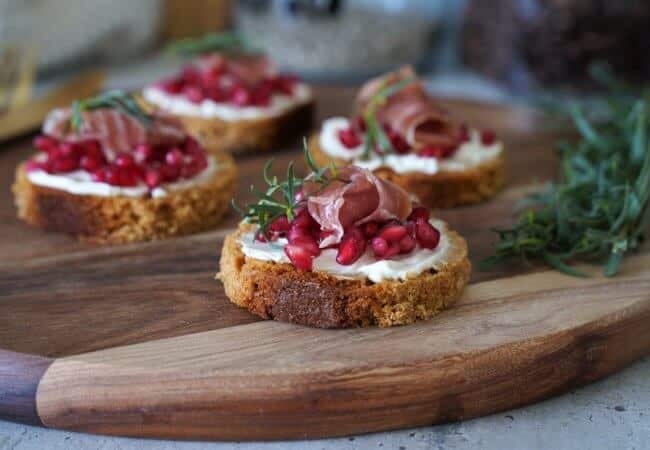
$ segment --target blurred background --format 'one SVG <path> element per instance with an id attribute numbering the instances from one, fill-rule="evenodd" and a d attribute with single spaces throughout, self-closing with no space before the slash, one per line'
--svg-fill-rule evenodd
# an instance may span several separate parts
<path id="1" fill-rule="evenodd" d="M 648 80 L 650 72 L 650 0 L 640 0 L 239 0 L 0 0 L 0 95 L 19 79 L 22 86 L 18 101 L 38 96 L 88 68 L 101 69 L 107 76 L 106 88 L 135 88 L 174 70 L 179 62 L 160 54 L 160 50 L 168 41 L 233 28 L 241 30 L 258 45 L 266 49 L 281 68 L 320 82 L 355 84 L 367 77 L 405 63 L 416 64 L 434 92 L 441 95 L 502 102 L 544 90 L 586 92 L 593 88 L 586 70 L 592 61 L 607 61 L 618 76 L 633 82 Z"/>

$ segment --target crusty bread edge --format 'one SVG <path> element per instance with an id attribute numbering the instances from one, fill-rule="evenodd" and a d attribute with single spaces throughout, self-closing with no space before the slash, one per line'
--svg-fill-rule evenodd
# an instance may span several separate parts
<path id="1" fill-rule="evenodd" d="M 217 118 L 205 118 L 196 116 L 172 114 L 181 121 L 189 134 L 199 141 L 209 152 L 225 152 L 236 154 L 273 150 L 309 133 L 313 125 L 315 113 L 315 103 L 313 98 L 289 109 L 281 114 L 268 117 L 230 121 L 224 121 Z M 167 114 L 171 113 L 148 102 L 147 107 L 153 110 L 159 110 Z"/>
<path id="2" fill-rule="evenodd" d="M 430 208 L 447 208 L 478 203 L 494 196 L 499 192 L 505 183 L 506 171 L 506 156 L 504 150 L 498 156 L 470 169 L 463 171 L 441 171 L 432 175 L 421 173 L 397 173 L 388 168 L 380 168 L 374 172 L 378 175 L 395 183 L 417 196 L 424 205 Z M 332 158 L 320 148 L 319 134 L 315 133 L 310 138 L 309 147 L 316 164 L 325 165 L 331 160 L 338 165 L 347 165 L 349 161 Z"/>
<path id="3" fill-rule="evenodd" d="M 217 169 L 212 177 L 195 186 L 172 192 L 161 198 L 116 196 L 107 197 L 87 195 L 76 195 L 60 190 L 36 185 L 30 182 L 23 163 L 16 170 L 16 179 L 12 189 L 19 217 L 29 224 L 44 230 L 62 232 L 77 235 L 80 239 L 102 243 L 122 243 L 158 239 L 201 231 L 214 227 L 227 212 L 236 187 L 237 170 L 232 157 L 226 154 L 215 154 Z"/>
<path id="4" fill-rule="evenodd" d="M 241 234 L 251 227 L 243 224 L 237 231 L 226 238 L 222 249 L 218 279 L 222 281 L 227 296 L 235 304 L 263 318 L 285 321 L 322 328 L 339 328 L 377 325 L 381 327 L 410 324 L 416 321 L 429 319 L 456 301 L 460 296 L 469 279 L 471 268 L 465 240 L 457 233 L 449 229 L 445 231 L 452 247 L 448 260 L 441 270 L 424 272 L 418 276 L 402 281 L 388 281 L 373 283 L 367 279 L 340 279 L 324 273 L 299 271 L 292 264 L 268 262 L 246 257 L 242 251 L 239 241 Z"/>

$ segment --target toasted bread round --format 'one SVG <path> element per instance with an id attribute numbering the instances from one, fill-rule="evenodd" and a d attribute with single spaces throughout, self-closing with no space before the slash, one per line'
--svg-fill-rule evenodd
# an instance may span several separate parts
<path id="1" fill-rule="evenodd" d="M 505 181 L 505 157 L 503 151 L 499 156 L 467 170 L 463 171 L 447 171 L 443 170 L 433 175 L 415 172 L 407 173 L 397 173 L 388 168 L 381 168 L 373 171 L 378 175 L 397 184 L 406 190 L 416 195 L 422 204 L 430 208 L 448 208 L 456 206 L 479 203 L 496 195 L 503 186 Z M 310 138 L 309 147 L 315 162 L 321 165 L 327 165 L 330 160 L 339 165 L 351 164 L 347 161 L 333 158 L 320 148 L 318 133 Z"/>
<path id="2" fill-rule="evenodd" d="M 295 106 L 282 114 L 264 118 L 233 121 L 224 121 L 217 118 L 205 118 L 197 116 L 181 115 L 174 114 L 183 124 L 189 134 L 199 141 L 204 148 L 211 152 L 228 152 L 234 154 L 239 154 L 256 151 L 266 151 L 276 148 L 308 133 L 313 124 L 315 109 L 313 99 L 312 101 Z M 149 103 L 148 107 L 153 110 L 160 109 Z"/>
<path id="3" fill-rule="evenodd" d="M 186 189 L 170 192 L 167 196 L 156 198 L 144 197 L 76 195 L 60 190 L 36 185 L 30 182 L 23 163 L 17 168 L 15 182 L 12 188 L 19 217 L 31 225 L 50 231 L 63 232 L 76 235 L 85 240 L 106 243 L 120 243 L 167 238 L 171 236 L 198 232 L 215 226 L 229 209 L 230 200 L 235 190 L 237 170 L 230 155 L 214 155 L 218 166 L 213 176 L 200 184 Z"/>
<path id="4" fill-rule="evenodd" d="M 437 271 L 431 270 L 404 281 L 397 280 L 374 283 L 367 279 L 340 279 L 325 273 L 300 271 L 291 264 L 270 262 L 247 257 L 242 251 L 239 241 L 241 235 L 250 229 L 250 225 L 241 225 L 237 231 L 226 238 L 221 255 L 219 279 L 223 282 L 226 294 L 232 302 L 263 318 L 291 322 L 309 326 L 324 328 L 363 327 L 377 325 L 382 327 L 409 324 L 419 320 L 429 319 L 450 305 L 459 298 L 470 276 L 471 265 L 467 255 L 467 246 L 465 241 L 457 232 L 447 231 L 453 249 L 444 269 Z"/>

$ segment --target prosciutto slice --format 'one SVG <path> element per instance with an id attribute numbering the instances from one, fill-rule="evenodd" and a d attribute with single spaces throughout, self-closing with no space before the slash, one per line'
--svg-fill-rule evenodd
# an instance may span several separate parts
<path id="1" fill-rule="evenodd" d="M 238 80 L 249 86 L 254 86 L 267 78 L 277 74 L 277 69 L 269 59 L 263 54 L 247 54 L 227 55 L 215 53 L 201 57 L 196 64 L 200 71 L 222 71 L 231 74 Z"/>
<path id="2" fill-rule="evenodd" d="M 303 184 L 303 190 L 308 197 L 307 206 L 310 214 L 323 230 L 333 232 L 320 243 L 323 248 L 340 242 L 346 228 L 352 225 L 360 225 L 371 221 L 406 220 L 412 209 L 412 203 L 410 195 L 400 187 L 388 181 L 379 178 L 369 171 L 355 166 L 350 166 L 338 169 L 337 180 L 333 181 L 324 188 L 319 184 L 309 179 Z"/>
<path id="3" fill-rule="evenodd" d="M 148 127 L 138 120 L 118 110 L 106 108 L 83 112 L 81 128 L 77 131 L 73 131 L 70 126 L 71 110 L 67 108 L 58 108 L 49 113 L 42 128 L 44 134 L 50 135 L 58 139 L 72 142 L 95 139 L 99 141 L 108 160 L 112 161 L 119 153 L 132 152 L 138 144 L 146 143 L 152 145 L 181 143 L 185 138 L 185 133 L 180 122 L 173 118 L 166 116 L 155 116 L 152 124 Z"/>
<path id="4" fill-rule="evenodd" d="M 377 117 L 379 121 L 388 125 L 396 132 L 403 136 L 408 143 L 414 148 L 420 148 L 426 146 L 453 146 L 458 142 L 461 136 L 461 129 L 459 124 L 452 122 L 447 113 L 430 99 L 422 83 L 418 79 L 391 96 L 385 104 L 378 108 Z M 391 84 L 410 78 L 416 78 L 415 73 L 411 67 L 407 66 L 396 71 L 369 81 L 361 88 L 357 97 L 357 110 L 362 112 L 372 97 L 383 88 Z"/>

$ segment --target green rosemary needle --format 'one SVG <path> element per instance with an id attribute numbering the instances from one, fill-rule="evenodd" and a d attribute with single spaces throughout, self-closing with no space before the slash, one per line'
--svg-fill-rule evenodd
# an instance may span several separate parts
<path id="1" fill-rule="evenodd" d="M 220 33 L 210 33 L 197 38 L 187 38 L 176 41 L 167 46 L 166 51 L 170 53 L 185 56 L 194 56 L 212 52 L 229 53 L 248 53 L 258 51 L 243 34 L 235 32 L 224 32 Z"/>
<path id="2" fill-rule="evenodd" d="M 96 96 L 81 100 L 75 100 L 72 105 L 72 112 L 70 120 L 70 125 L 73 130 L 78 131 L 83 121 L 83 112 L 88 111 L 105 108 L 112 108 L 117 109 L 128 115 L 134 117 L 146 126 L 150 126 L 152 121 L 152 116 L 143 110 L 139 105 L 136 99 L 132 94 L 118 90 L 114 90 Z"/>

